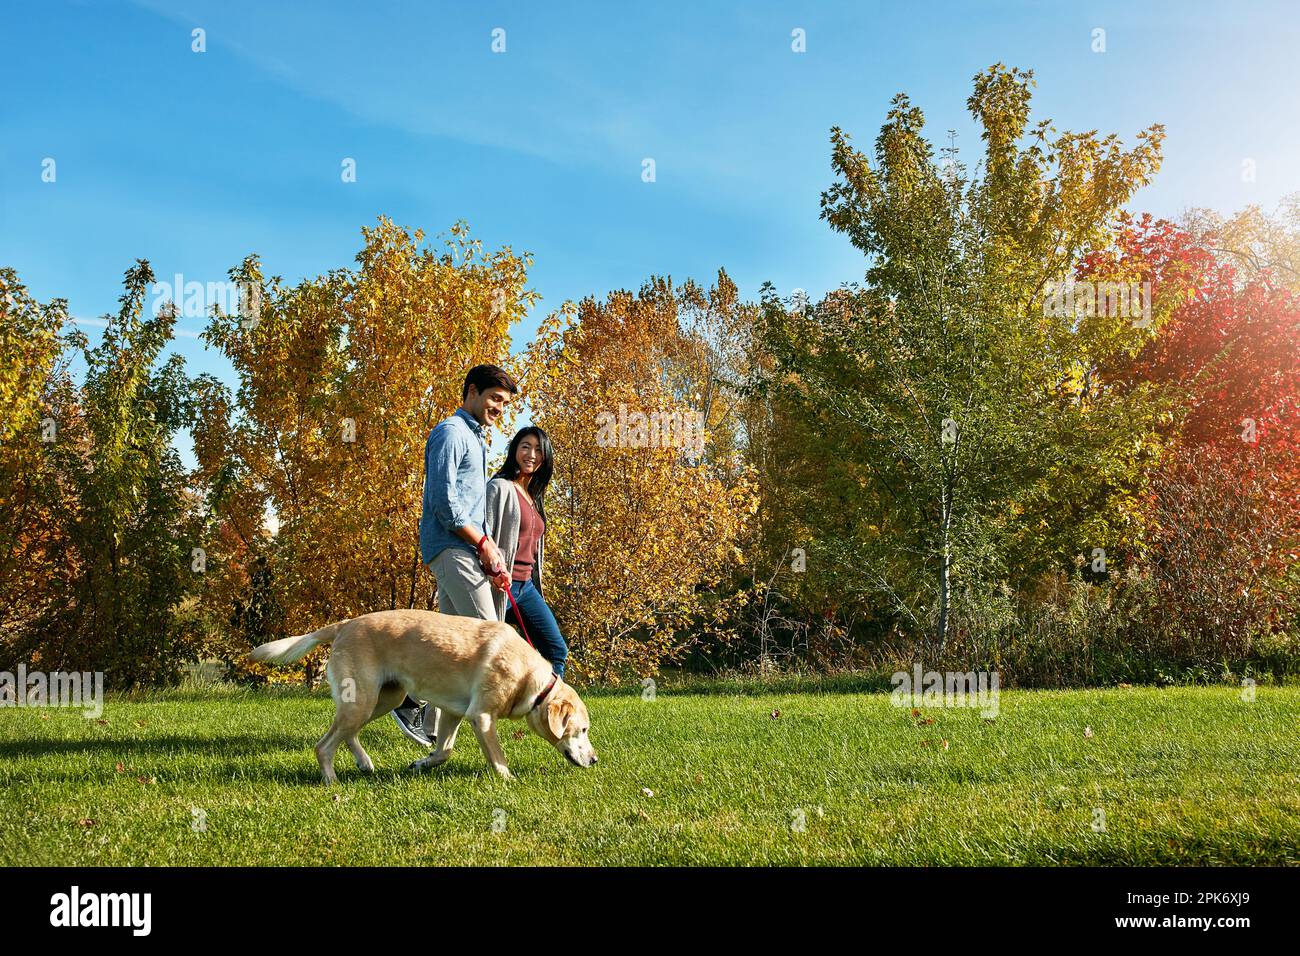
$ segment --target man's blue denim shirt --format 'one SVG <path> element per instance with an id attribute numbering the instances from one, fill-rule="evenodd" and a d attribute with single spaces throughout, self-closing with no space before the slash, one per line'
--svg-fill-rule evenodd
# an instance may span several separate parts
<path id="1" fill-rule="evenodd" d="M 454 529 L 470 524 L 484 531 L 486 494 L 486 446 L 481 425 L 463 409 L 458 410 L 433 428 L 427 438 L 425 452 L 425 478 L 419 534 L 419 543 L 422 561 L 427 565 L 446 547 L 460 547 L 475 554 L 474 546 L 454 533 Z"/>

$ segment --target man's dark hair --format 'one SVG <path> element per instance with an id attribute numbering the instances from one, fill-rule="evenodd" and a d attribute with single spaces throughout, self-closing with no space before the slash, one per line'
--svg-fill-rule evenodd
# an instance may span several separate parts
<path id="1" fill-rule="evenodd" d="M 513 395 L 518 393 L 517 385 L 511 376 L 498 366 L 490 364 L 481 364 L 472 368 L 467 374 L 462 391 L 462 402 L 468 397 L 469 388 L 472 384 L 480 394 L 493 387 L 500 387 L 506 389 Z"/>

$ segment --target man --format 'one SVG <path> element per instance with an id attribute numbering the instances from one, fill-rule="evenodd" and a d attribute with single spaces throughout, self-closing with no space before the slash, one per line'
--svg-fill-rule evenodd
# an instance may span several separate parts
<path id="1" fill-rule="evenodd" d="M 487 474 L 485 428 L 494 425 L 517 390 L 515 381 L 498 366 L 485 364 L 472 367 L 463 383 L 461 408 L 430 431 L 425 447 L 425 478 L 419 536 L 421 559 L 436 576 L 440 613 L 497 620 L 491 588 L 508 589 L 510 577 L 497 545 L 484 533 Z M 402 732 L 413 741 L 430 748 L 436 740 L 437 709 L 432 722 L 428 721 L 427 706 L 408 697 L 392 712 Z"/>

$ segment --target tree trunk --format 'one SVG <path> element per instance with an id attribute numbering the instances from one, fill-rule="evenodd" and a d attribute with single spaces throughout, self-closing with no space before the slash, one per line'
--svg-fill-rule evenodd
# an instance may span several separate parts
<path id="1" fill-rule="evenodd" d="M 938 617 L 936 631 L 936 643 L 938 650 L 942 651 L 946 642 L 950 596 L 950 574 L 952 559 L 950 534 L 951 524 L 951 487 L 946 481 L 941 498 L 941 563 L 939 585 L 939 596 Z"/>

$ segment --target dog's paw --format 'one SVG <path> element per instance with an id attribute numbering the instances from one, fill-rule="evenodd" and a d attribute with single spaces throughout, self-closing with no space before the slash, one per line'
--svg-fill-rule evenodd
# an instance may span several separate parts
<path id="1" fill-rule="evenodd" d="M 413 773 L 421 773 L 435 768 L 445 762 L 446 758 L 439 760 L 431 755 L 413 762 L 407 766 L 406 771 Z"/>

